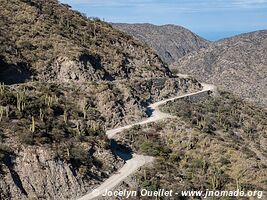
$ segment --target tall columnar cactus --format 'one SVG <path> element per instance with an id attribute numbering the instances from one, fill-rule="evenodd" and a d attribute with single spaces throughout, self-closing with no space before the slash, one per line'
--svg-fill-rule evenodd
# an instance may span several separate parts
<path id="1" fill-rule="evenodd" d="M 76 129 L 79 136 L 81 135 L 80 124 L 78 120 L 76 122 Z"/>
<path id="2" fill-rule="evenodd" d="M 64 110 L 64 116 L 63 114 L 65 124 L 67 124 L 68 120 L 68 117 L 67 112 L 68 111 Z"/>
<path id="3" fill-rule="evenodd" d="M 40 107 L 40 110 L 39 117 L 42 122 L 44 121 L 44 114 L 42 109 Z"/>
<path id="4" fill-rule="evenodd" d="M 9 106 L 5 107 L 5 109 L 6 117 L 9 118 Z"/>
<path id="5" fill-rule="evenodd" d="M 146 182 L 147 178 L 147 172 L 145 168 L 143 172 L 144 174 L 144 179 Z"/>
<path id="6" fill-rule="evenodd" d="M 211 179 L 212 183 L 212 189 L 215 190 L 217 189 L 218 183 L 216 175 L 213 175 Z"/>
<path id="7" fill-rule="evenodd" d="M 30 130 L 33 134 L 35 131 L 35 120 L 33 116 L 32 117 L 32 123 L 30 127 Z"/>
<path id="8" fill-rule="evenodd" d="M 25 108 L 26 104 L 25 102 L 26 96 L 25 92 L 26 94 L 25 88 L 21 91 L 17 92 L 17 97 L 16 95 L 17 99 L 17 108 L 21 113 Z"/>
<path id="9" fill-rule="evenodd" d="M 53 103 L 53 97 L 48 95 L 45 95 L 45 104 L 49 107 L 51 107 Z"/>
<path id="10" fill-rule="evenodd" d="M 86 105 L 87 104 L 85 99 L 82 103 L 82 106 L 83 116 L 85 120 L 87 116 L 87 112 Z"/>
<path id="11" fill-rule="evenodd" d="M 90 126 L 91 129 L 95 132 L 97 130 L 97 126 L 95 122 L 93 121 L 91 121 Z"/>
<path id="12" fill-rule="evenodd" d="M 0 95 L 3 95 L 5 91 L 5 87 L 4 83 L 0 83 Z"/>
<path id="13" fill-rule="evenodd" d="M 7 119 L 9 116 L 9 107 L 7 106 L 8 107 L 0 106 L 0 123 L 3 119 L 4 115 L 6 116 Z"/>
<path id="14" fill-rule="evenodd" d="M 2 106 L 0 106 L 0 123 L 2 121 L 4 113 L 4 107 Z"/>
<path id="15" fill-rule="evenodd" d="M 239 180 L 240 179 L 236 178 L 236 186 L 237 190 L 241 190 L 239 182 Z"/>

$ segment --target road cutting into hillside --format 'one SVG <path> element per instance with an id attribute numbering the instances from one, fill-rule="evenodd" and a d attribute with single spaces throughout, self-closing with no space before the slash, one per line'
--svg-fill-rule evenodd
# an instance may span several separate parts
<path id="1" fill-rule="evenodd" d="M 148 164 L 153 162 L 154 158 L 149 156 L 138 155 L 134 154 L 131 159 L 129 159 L 121 169 L 115 174 L 105 181 L 91 192 L 77 200 L 89 200 L 96 199 L 102 196 L 106 191 L 110 191 L 120 184 L 124 180 L 129 176 L 133 174 L 141 167 Z M 182 95 L 160 101 L 152 104 L 146 107 L 153 112 L 150 117 L 142 120 L 139 122 L 129 125 L 109 130 L 106 133 L 109 139 L 113 139 L 116 135 L 116 134 L 128 129 L 132 128 L 133 126 L 146 124 L 169 118 L 174 118 L 170 114 L 164 113 L 160 111 L 159 106 L 166 104 L 168 102 L 196 95 L 210 91 L 216 94 L 217 90 L 216 86 L 208 84 L 202 84 L 203 88 L 200 91 Z"/>

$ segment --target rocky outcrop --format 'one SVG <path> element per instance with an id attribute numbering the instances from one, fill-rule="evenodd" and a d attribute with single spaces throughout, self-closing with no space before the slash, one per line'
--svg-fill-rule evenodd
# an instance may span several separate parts
<path id="1" fill-rule="evenodd" d="M 95 156 L 105 164 L 100 168 L 95 168 L 94 175 L 86 179 L 82 176 L 75 172 L 72 165 L 62 160 L 58 159 L 54 151 L 44 147 L 21 147 L 21 149 L 17 149 L 15 158 L 5 165 L 2 166 L 3 173 L 0 180 L 0 199 L 44 199 L 49 200 L 62 199 L 72 199 L 85 193 L 93 186 L 99 182 L 123 164 L 123 162 L 114 157 L 109 150 L 104 150 L 96 151 Z"/>
<path id="2" fill-rule="evenodd" d="M 133 123 L 134 121 L 138 121 L 142 118 L 147 117 L 145 108 L 148 104 L 181 94 L 200 90 L 202 87 L 200 83 L 196 79 L 192 78 L 158 78 L 156 79 L 139 79 L 128 81 L 120 81 L 114 82 L 114 85 L 110 85 L 110 92 L 107 91 L 98 93 L 95 102 L 97 102 L 96 106 L 100 112 L 103 117 L 106 121 L 107 126 L 111 128 Z"/>
<path id="3" fill-rule="evenodd" d="M 116 28 L 129 34 L 143 42 L 144 42 L 149 46 L 156 51 L 156 52 L 161 58 L 164 61 L 168 64 L 171 64 L 189 53 L 209 46 L 209 42 L 206 40 L 186 29 L 180 26 L 174 25 L 168 25 L 158 26 L 150 24 L 127 24 L 120 23 L 116 24 L 111 24 Z"/>

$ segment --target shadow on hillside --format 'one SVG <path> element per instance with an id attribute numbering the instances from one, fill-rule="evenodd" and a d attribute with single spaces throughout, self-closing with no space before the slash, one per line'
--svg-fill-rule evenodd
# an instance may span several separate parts
<path id="1" fill-rule="evenodd" d="M 3 57 L 1 55 L 0 57 L 0 82 L 5 84 L 8 85 L 22 83 L 26 82 L 26 81 L 31 79 L 32 74 L 30 71 L 28 64 L 22 62 L 15 65 L 13 64 L 9 64 L 5 62 Z"/>
<path id="2" fill-rule="evenodd" d="M 25 189 L 24 189 L 22 181 L 19 175 L 15 170 L 14 168 L 15 168 L 13 161 L 13 160 L 15 156 L 13 153 L 8 153 L 4 154 L 3 162 L 8 168 L 10 172 L 11 176 L 12 179 L 15 184 L 21 192 L 23 194 L 27 196 L 28 196 L 28 195 Z"/>
<path id="3" fill-rule="evenodd" d="M 126 161 L 132 159 L 133 155 L 132 151 L 129 147 L 125 146 L 122 145 L 117 143 L 116 141 L 112 139 L 110 144 L 111 148 L 111 149 L 113 153 L 114 154 L 119 157 L 123 160 Z"/>
<path id="4" fill-rule="evenodd" d="M 147 117 L 151 117 L 152 116 L 154 111 L 156 110 L 150 107 L 147 107 L 146 111 L 145 112 L 147 116 Z"/>

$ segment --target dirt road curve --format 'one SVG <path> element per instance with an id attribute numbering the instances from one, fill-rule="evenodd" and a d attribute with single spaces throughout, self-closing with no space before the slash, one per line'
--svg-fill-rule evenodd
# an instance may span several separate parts
<path id="1" fill-rule="evenodd" d="M 112 176 L 94 190 L 88 194 L 84 196 L 77 200 L 87 200 L 96 199 L 97 197 L 101 197 L 106 191 L 110 191 L 111 190 L 117 186 L 130 175 L 134 174 L 139 168 L 149 163 L 153 162 L 154 158 L 152 157 L 140 155 L 133 155 L 132 159 L 128 160 L 124 166 L 120 169 L 118 173 Z M 178 96 L 164 100 L 160 101 L 150 105 L 148 108 L 153 111 L 152 112 L 152 116 L 148 118 L 141 121 L 137 123 L 118 128 L 113 129 L 109 130 L 106 132 L 107 136 L 111 139 L 118 133 L 122 131 L 130 128 L 136 125 L 141 125 L 173 117 L 171 115 L 164 113 L 163 113 L 159 110 L 159 106 L 160 106 L 170 101 L 199 94 L 205 92 L 210 91 L 217 92 L 217 88 L 213 85 L 206 84 L 202 84 L 203 88 L 201 91 L 196 92 Z"/>

